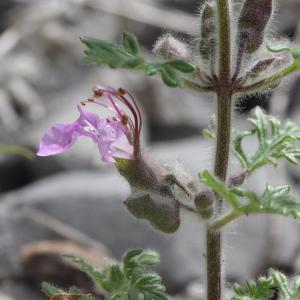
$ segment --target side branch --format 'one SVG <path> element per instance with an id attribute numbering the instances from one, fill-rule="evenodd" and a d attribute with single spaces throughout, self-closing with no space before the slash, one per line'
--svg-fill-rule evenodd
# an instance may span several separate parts
<path id="1" fill-rule="evenodd" d="M 242 86 L 238 88 L 233 92 L 237 93 L 252 93 L 267 89 L 271 87 L 280 81 L 288 75 L 295 72 L 299 70 L 299 67 L 295 64 L 291 64 L 291 65 L 275 74 L 270 77 L 267 78 L 253 84 L 246 86 Z"/>

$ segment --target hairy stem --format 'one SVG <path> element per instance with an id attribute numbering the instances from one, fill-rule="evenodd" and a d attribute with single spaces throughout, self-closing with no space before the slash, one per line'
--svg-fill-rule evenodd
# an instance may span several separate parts
<path id="1" fill-rule="evenodd" d="M 231 50 L 230 27 L 230 22 L 229 1 L 227 0 L 217 0 L 218 18 L 218 30 L 219 52 L 219 78 L 221 82 L 229 82 L 231 74 L 230 68 L 231 56 Z"/>
<path id="2" fill-rule="evenodd" d="M 219 84 L 217 104 L 218 105 L 217 114 L 217 140 L 215 162 L 214 173 L 218 178 L 224 182 L 226 181 L 227 172 L 229 157 L 231 126 L 231 107 L 232 103 L 231 86 L 231 54 L 230 17 L 229 4 L 228 0 L 216 0 L 217 2 L 218 15 L 219 53 Z M 206 236 L 207 258 L 207 300 L 221 300 L 222 294 L 222 257 L 221 232 L 213 231 L 207 228 Z M 216 213 L 219 214 L 222 208 L 222 199 L 217 194 Z"/>
<path id="3" fill-rule="evenodd" d="M 216 144 L 215 163 L 214 172 L 215 176 L 219 178 L 222 182 L 226 181 L 230 150 L 231 125 L 232 98 L 231 93 L 219 93 L 217 103 L 218 108 L 217 109 L 217 123 L 216 138 L 217 136 Z M 220 202 L 219 206 L 222 204 Z"/>
<path id="4" fill-rule="evenodd" d="M 217 141 L 215 163 L 215 168 L 214 175 L 224 182 L 226 181 L 227 171 L 229 159 L 230 147 L 231 119 L 231 94 L 224 94 L 218 94 L 218 110 L 217 133 Z M 221 232 L 213 230 L 209 227 L 206 234 L 207 244 L 207 300 L 221 300 L 222 292 L 222 277 L 221 262 L 222 258 L 221 239 L 222 239 Z M 216 213 L 220 215 L 222 207 L 222 198 L 218 195 L 216 195 L 217 202 L 216 205 Z"/>

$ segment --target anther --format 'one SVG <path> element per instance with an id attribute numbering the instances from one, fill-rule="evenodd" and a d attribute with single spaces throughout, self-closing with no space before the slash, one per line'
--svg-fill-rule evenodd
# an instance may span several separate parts
<path id="1" fill-rule="evenodd" d="M 121 118 L 121 122 L 123 125 L 127 125 L 128 123 L 129 118 L 128 117 L 127 115 L 123 114 Z"/>
<path id="2" fill-rule="evenodd" d="M 99 97 L 103 96 L 103 93 L 99 88 L 95 87 L 93 89 L 94 97 Z"/>
<path id="3" fill-rule="evenodd" d="M 127 93 L 126 92 L 123 88 L 119 88 L 118 91 L 121 96 L 123 96 Z"/>

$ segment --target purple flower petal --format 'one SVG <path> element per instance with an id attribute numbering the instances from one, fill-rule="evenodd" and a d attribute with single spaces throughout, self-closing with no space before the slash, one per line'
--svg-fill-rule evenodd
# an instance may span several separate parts
<path id="1" fill-rule="evenodd" d="M 52 126 L 46 133 L 42 139 L 37 155 L 42 156 L 47 156 L 61 153 L 67 150 L 71 147 L 78 137 L 84 136 L 92 139 L 97 145 L 103 161 L 108 162 L 114 162 L 114 157 L 126 158 L 130 159 L 132 155 L 133 150 L 124 132 L 124 125 L 117 119 L 105 119 L 101 118 L 96 114 L 85 111 L 79 104 L 78 108 L 80 115 L 78 119 L 74 123 L 65 125 L 59 124 Z"/>
<path id="2" fill-rule="evenodd" d="M 61 153 L 65 151 L 70 148 L 77 138 L 78 134 L 76 130 L 78 126 L 77 121 L 72 124 L 65 124 L 67 125 L 59 124 L 55 125 L 50 128 L 43 137 L 37 154 L 39 156 L 47 156 L 56 154 Z"/>

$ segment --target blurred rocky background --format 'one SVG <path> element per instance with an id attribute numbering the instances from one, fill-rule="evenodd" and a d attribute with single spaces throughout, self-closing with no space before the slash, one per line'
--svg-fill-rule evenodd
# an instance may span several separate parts
<path id="1" fill-rule="evenodd" d="M 79 40 L 79 36 L 91 36 L 113 41 L 118 41 L 124 29 L 137 35 L 145 51 L 149 53 L 157 37 L 164 32 L 177 32 L 177 36 L 186 39 L 197 32 L 197 20 L 194 16 L 200 0 L 0 0 L 0 144 L 23 145 L 35 151 L 43 133 L 51 124 L 72 121 L 76 116 L 76 103 L 90 95 L 92 87 L 98 83 L 129 89 L 136 97 L 142 107 L 144 118 L 144 141 L 146 150 L 159 161 L 182 165 L 196 177 L 199 170 L 210 167 L 213 154 L 213 144 L 201 137 L 201 130 L 207 126 L 214 108 L 213 99 L 186 91 L 165 88 L 159 80 L 130 73 L 82 65 L 83 47 Z M 61 260 L 60 254 L 66 252 L 76 253 L 101 266 L 108 258 L 119 258 L 127 248 L 142 247 L 155 249 L 161 253 L 162 262 L 158 270 L 162 275 L 170 293 L 180 299 L 198 299 L 203 291 L 197 280 L 200 276 L 202 245 L 202 229 L 197 220 L 189 215 L 183 215 L 182 228 L 173 236 L 166 236 L 152 231 L 147 225 L 132 218 L 121 203 L 130 192 L 126 182 L 118 176 L 113 168 L 100 162 L 96 147 L 87 141 L 80 141 L 67 153 L 56 157 L 27 159 L 16 156 L 0 156 L 0 300 L 45 299 L 40 290 L 40 281 L 48 280 L 60 286 L 78 285 L 89 291 L 95 291 L 89 280 L 72 266 Z M 225 249 L 228 286 L 235 281 L 242 281 L 251 276 L 263 274 L 271 265 L 290 274 L 300 273 L 300 224 L 293 220 L 270 216 L 245 218 L 226 228 Z M 240 101 L 236 112 L 237 126 L 246 126 L 246 119 L 251 108 L 258 104 L 282 118 L 288 117 L 300 123 L 300 80 L 295 77 L 282 85 L 281 89 L 272 95 L 257 98 L 253 97 Z M 300 0 L 280 0 L 273 29 L 294 40 L 300 39 Z M 283 184 L 288 181 L 299 195 L 300 172 L 298 167 L 291 168 L 282 163 L 275 172 L 272 168 L 264 169 L 251 178 L 249 184 L 259 190 L 263 189 L 264 183 Z M 232 161 L 232 172 L 238 168 L 237 162 Z M 249 141 L 249 150 L 254 145 Z"/>

